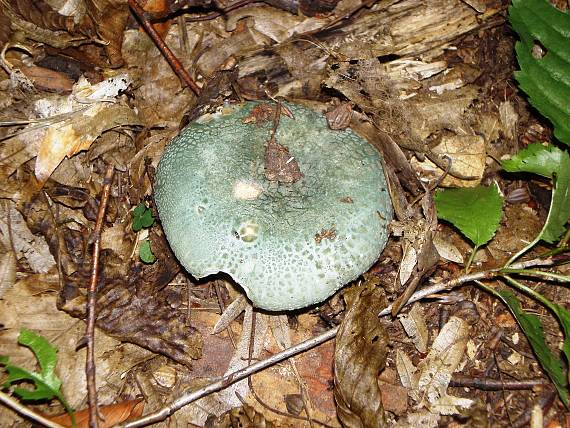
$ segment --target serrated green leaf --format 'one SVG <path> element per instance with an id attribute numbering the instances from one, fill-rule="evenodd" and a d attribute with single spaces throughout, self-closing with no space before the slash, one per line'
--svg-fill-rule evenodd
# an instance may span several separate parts
<path id="1" fill-rule="evenodd" d="M 561 142 L 570 145 L 570 105 L 567 101 L 570 97 L 570 34 L 570 15 L 557 9 L 545 0 L 513 0 L 512 5 L 509 9 L 509 19 L 514 29 L 519 35 L 522 40 L 515 45 L 517 57 L 521 70 L 515 73 L 515 77 L 519 83 L 520 87 L 528 94 L 530 103 L 542 114 L 551 120 L 554 125 L 554 134 Z M 532 53 L 536 41 L 547 51 L 542 58 L 535 58 Z"/>
<path id="2" fill-rule="evenodd" d="M 560 168 L 562 157 L 567 153 L 552 145 L 545 146 L 538 143 L 532 143 L 525 148 L 514 155 L 510 159 L 501 161 L 502 167 L 509 172 L 527 172 L 537 174 L 550 179 Z"/>
<path id="3" fill-rule="evenodd" d="M 30 400 L 51 399 L 59 396 L 59 390 L 61 386 L 61 382 L 54 372 L 57 360 L 57 349 L 50 344 L 46 339 L 27 329 L 22 329 L 19 336 L 18 341 L 21 345 L 29 347 L 35 355 L 41 369 L 41 373 L 32 372 L 23 368 L 9 364 L 7 359 L 0 361 L 5 366 L 8 373 L 8 377 L 4 385 L 7 387 L 16 382 L 23 381 L 29 381 L 35 384 L 34 390 L 19 388 L 15 388 L 13 391 L 25 400 Z"/>
<path id="4" fill-rule="evenodd" d="M 154 224 L 155 220 L 152 213 L 152 210 L 146 206 L 144 202 L 142 202 L 133 210 L 132 215 L 133 215 L 132 228 L 134 232 L 138 232 L 144 228 L 149 228 Z"/>
<path id="5" fill-rule="evenodd" d="M 437 192 L 434 198 L 437 209 L 438 217 L 451 223 L 455 226 L 478 247 L 488 242 L 494 235 L 497 229 L 502 216 L 502 207 L 503 199 L 496 184 L 488 187 L 480 186 L 472 188 L 448 189 L 441 190 Z"/>
<path id="6" fill-rule="evenodd" d="M 8 356 L 0 356 L 0 364 L 5 367 L 8 376 L 3 386 L 10 387 L 15 383 L 24 381 L 33 383 L 34 387 L 33 389 L 14 387 L 13 392 L 25 401 L 50 400 L 54 398 L 59 399 L 67 411 L 71 416 L 73 425 L 75 426 L 75 419 L 73 411 L 65 399 L 60 390 L 61 386 L 61 381 L 55 373 L 57 361 L 57 349 L 53 346 L 43 337 L 27 329 L 22 329 L 18 339 L 18 343 L 31 349 L 35 356 L 41 369 L 41 373 L 33 372 L 21 367 L 10 364 Z"/>
<path id="7" fill-rule="evenodd" d="M 33 351 L 40 366 L 44 382 L 51 388 L 58 391 L 62 383 L 55 374 L 55 370 L 57 362 L 57 349 L 50 344 L 45 338 L 27 329 L 21 329 L 18 341 L 21 345 L 29 347 Z"/>
<path id="8" fill-rule="evenodd" d="M 140 259 L 145 263 L 150 264 L 154 263 L 156 260 L 156 258 L 151 248 L 150 242 L 149 240 L 145 240 L 140 247 L 139 252 Z"/>
<path id="9" fill-rule="evenodd" d="M 514 294 L 508 291 L 495 291 L 494 293 L 502 299 L 512 312 L 528 340 L 539 362 L 554 384 L 563 403 L 567 406 L 569 405 L 568 383 L 564 371 L 562 361 L 555 356 L 547 346 L 541 321 L 536 315 L 526 312 L 522 309 L 519 301 Z M 567 333 L 565 333 L 566 339 L 564 344 L 566 357 L 570 357 L 570 346 Z M 570 328 L 570 314 L 564 314 L 565 320 L 563 324 L 565 332 L 567 328 Z"/>

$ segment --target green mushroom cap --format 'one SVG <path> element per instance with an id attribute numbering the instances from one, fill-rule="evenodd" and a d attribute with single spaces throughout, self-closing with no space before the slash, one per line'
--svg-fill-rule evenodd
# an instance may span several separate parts
<path id="1" fill-rule="evenodd" d="M 287 149 L 288 162 L 295 162 L 301 174 L 292 183 L 267 179 L 266 149 L 274 128 L 273 119 L 251 123 L 252 110 L 258 103 L 248 102 L 224 107 L 219 113 L 204 116 L 187 126 L 167 147 L 157 168 L 154 195 L 162 225 L 172 249 L 183 266 L 197 278 L 224 271 L 241 285 L 254 306 L 273 311 L 303 308 L 324 300 L 345 284 L 355 279 L 375 262 L 385 246 L 388 237 L 387 226 L 392 217 L 392 208 L 379 153 L 366 141 L 349 129 L 339 131 L 331 130 L 322 115 L 298 104 L 283 103 L 283 110 L 292 112 L 293 118 L 281 115 L 275 134 L 275 141 Z"/>

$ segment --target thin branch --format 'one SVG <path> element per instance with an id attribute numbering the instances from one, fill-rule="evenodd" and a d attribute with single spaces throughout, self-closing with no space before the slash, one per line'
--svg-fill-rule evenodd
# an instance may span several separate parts
<path id="1" fill-rule="evenodd" d="M 96 428 L 98 425 L 98 411 L 97 394 L 95 374 L 95 362 L 94 349 L 96 310 L 96 295 L 98 279 L 101 236 L 101 232 L 110 193 L 114 172 L 114 166 L 109 166 L 104 177 L 102 193 L 100 204 L 98 210 L 95 227 L 89 240 L 93 245 L 92 267 L 89 287 L 88 291 L 87 312 L 87 323 L 85 337 L 87 346 L 86 369 L 89 409 L 89 427 Z"/>
<path id="2" fill-rule="evenodd" d="M 548 385 L 549 383 L 543 379 L 511 380 L 501 380 L 485 378 L 475 378 L 458 375 L 454 375 L 449 384 L 452 387 L 465 387 L 478 389 L 487 391 L 518 390 L 532 389 L 537 386 Z"/>
<path id="3" fill-rule="evenodd" d="M 63 426 L 50 420 L 39 414 L 33 411 L 13 398 L 9 395 L 1 391 L 0 392 L 0 401 L 9 408 L 13 410 L 23 416 L 32 420 L 37 423 L 49 428 L 64 428 Z"/>
<path id="4" fill-rule="evenodd" d="M 503 267 L 494 269 L 467 274 L 454 278 L 420 289 L 411 296 L 406 305 L 413 303 L 426 297 L 444 291 L 448 291 L 456 287 L 469 282 L 480 280 L 493 278 L 501 275 L 503 271 Z M 543 259 L 534 259 L 521 262 L 510 265 L 508 269 L 525 269 L 529 267 L 545 267 L 552 266 L 561 261 L 553 257 Z M 380 312 L 379 316 L 384 316 L 390 314 L 392 309 L 392 305 L 390 305 Z"/>
<path id="5" fill-rule="evenodd" d="M 289 358 L 313 348 L 335 337 L 338 328 L 334 328 L 320 335 L 298 344 L 279 353 L 273 355 L 268 358 L 236 371 L 225 376 L 213 383 L 179 398 L 174 401 L 160 410 L 135 421 L 123 425 L 124 428 L 135 428 L 162 421 L 179 409 L 199 399 L 212 393 L 223 389 L 230 385 L 264 369 Z"/>
<path id="6" fill-rule="evenodd" d="M 129 0 L 128 2 L 131 9 L 146 32 L 163 55 L 181 81 L 193 91 L 196 96 L 200 96 L 201 90 L 191 77 L 178 59 L 166 44 L 160 35 L 149 21 L 143 8 L 138 4 L 137 0 Z"/>

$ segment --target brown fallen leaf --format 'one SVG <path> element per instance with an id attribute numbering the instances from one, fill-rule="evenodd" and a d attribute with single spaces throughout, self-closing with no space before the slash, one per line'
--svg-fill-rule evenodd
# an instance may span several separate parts
<path id="1" fill-rule="evenodd" d="M 415 303 L 407 314 L 400 315 L 399 319 L 407 335 L 412 338 L 415 347 L 421 353 L 426 353 L 429 339 L 429 334 L 425 317 L 424 311 L 419 303 Z"/>
<path id="2" fill-rule="evenodd" d="M 379 285 L 378 279 L 372 276 L 366 277 L 365 283 L 350 290 L 345 294 L 345 299 L 350 300 L 345 318 L 341 324 L 337 336 L 334 363 L 334 375 L 335 387 L 334 392 L 338 416 L 344 427 L 382 427 L 386 425 L 380 391 L 377 380 L 379 372 L 384 368 L 388 345 L 388 336 L 377 315 L 386 305 L 386 301 L 383 289 Z"/>
<path id="3" fill-rule="evenodd" d="M 23 74 L 33 82 L 35 88 L 42 90 L 64 94 L 71 93 L 74 82 L 65 74 L 61 72 L 37 66 L 30 66 L 30 67 L 22 65 L 20 68 Z"/>
<path id="4" fill-rule="evenodd" d="M 74 85 L 72 94 L 68 96 L 52 95 L 35 101 L 28 114 L 30 123 L 27 127 L 14 133 L 0 149 L 1 158 L 5 161 L 0 162 L 0 177 L 5 183 L 18 167 L 37 156 L 35 174 L 41 186 L 66 156 L 70 157 L 82 150 L 86 150 L 103 132 L 123 126 L 139 125 L 140 122 L 134 110 L 123 104 L 117 103 L 115 100 L 119 92 L 127 88 L 131 80 L 128 76 L 123 74 L 108 79 L 93 86 L 83 77 Z M 6 189 L 4 197 L 12 197 L 11 190 Z"/>
<path id="5" fill-rule="evenodd" d="M 97 103 L 82 113 L 74 114 L 73 122 L 50 127 L 40 145 L 36 162 L 35 173 L 36 177 L 40 183 L 44 183 L 64 158 L 73 156 L 83 150 L 87 150 L 100 134 L 110 129 L 125 125 L 138 124 L 135 113 L 128 107 L 120 105 L 104 105 L 107 103 Z"/>
<path id="6" fill-rule="evenodd" d="M 142 415 L 144 408 L 144 402 L 141 398 L 137 400 L 131 400 L 111 405 L 104 406 L 100 406 L 99 409 L 103 417 L 99 422 L 99 428 L 109 428 L 126 421 L 138 418 Z M 76 428 L 87 428 L 89 425 L 89 408 L 75 412 L 76 424 Z M 71 427 L 72 425 L 70 416 L 66 413 L 58 416 L 44 416 L 50 420 L 66 427 Z"/>

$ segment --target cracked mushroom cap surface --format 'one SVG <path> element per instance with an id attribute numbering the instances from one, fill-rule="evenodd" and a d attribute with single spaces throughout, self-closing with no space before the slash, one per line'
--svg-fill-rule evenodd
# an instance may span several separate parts
<path id="1" fill-rule="evenodd" d="M 162 225 L 173 252 L 187 271 L 197 278 L 220 272 L 228 273 L 244 290 L 255 307 L 275 311 L 299 309 L 321 302 L 371 267 L 385 246 L 388 236 L 387 226 L 392 218 L 392 208 L 379 153 L 366 141 L 349 129 L 338 131 L 329 129 L 324 116 L 300 105 L 283 102 L 283 110 L 292 112 L 293 118 L 281 114 L 274 140 L 285 155 L 277 173 L 292 166 L 293 179 L 276 180 L 274 165 L 269 172 L 267 148 L 272 136 L 274 114 L 267 121 L 255 117 L 262 104 L 247 102 L 223 107 L 218 113 L 203 116 L 186 127 L 167 147 L 158 165 L 154 187 L 154 196 Z"/>

